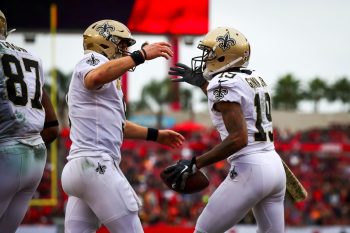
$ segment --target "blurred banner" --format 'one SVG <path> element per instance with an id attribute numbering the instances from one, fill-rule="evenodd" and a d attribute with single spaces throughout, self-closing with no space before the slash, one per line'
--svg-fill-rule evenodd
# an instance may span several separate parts
<path id="1" fill-rule="evenodd" d="M 275 144 L 276 149 L 280 151 L 290 151 L 297 150 L 305 152 L 328 152 L 339 153 L 343 151 L 344 152 L 349 152 L 350 150 L 350 144 L 340 143 L 302 143 L 293 141 L 291 142 L 285 143 L 281 142 L 277 144 Z"/>
<path id="2" fill-rule="evenodd" d="M 208 9 L 208 0 L 193 0 L 189 1 L 183 0 L 171 1 L 167 2 L 162 0 L 136 0 L 132 10 L 132 12 L 128 22 L 128 26 L 131 31 L 137 33 L 160 34 L 185 35 L 202 35 L 208 33 L 208 20 L 209 16 Z"/>
<path id="3" fill-rule="evenodd" d="M 133 33 L 187 35 L 200 35 L 208 33 L 208 27 L 209 9 L 208 11 L 209 0 L 194 0 L 190 1 L 182 0 L 173 1 L 149 0 L 105 0 L 101 1 L 83 0 L 53 0 L 38 2 L 34 0 L 6 0 L 0 2 L 0 8 L 6 16 L 9 29 L 16 28 L 19 32 L 28 31 L 32 32 L 34 31 L 49 32 L 50 28 L 50 5 L 54 2 L 57 6 L 57 12 L 58 16 L 57 27 L 58 32 L 66 31 L 67 32 L 82 32 L 91 24 L 96 21 L 103 19 L 110 19 L 117 20 L 128 26 Z"/>

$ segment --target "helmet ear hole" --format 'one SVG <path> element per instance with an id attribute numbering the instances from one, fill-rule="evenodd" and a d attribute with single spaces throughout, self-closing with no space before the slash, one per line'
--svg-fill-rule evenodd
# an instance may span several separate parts
<path id="1" fill-rule="evenodd" d="M 220 62 L 224 62 L 225 58 L 225 56 L 222 56 L 218 58 L 219 63 Z"/>
<path id="2" fill-rule="evenodd" d="M 109 46 L 104 44 L 100 44 L 100 46 L 104 49 L 110 48 L 109 47 Z"/>

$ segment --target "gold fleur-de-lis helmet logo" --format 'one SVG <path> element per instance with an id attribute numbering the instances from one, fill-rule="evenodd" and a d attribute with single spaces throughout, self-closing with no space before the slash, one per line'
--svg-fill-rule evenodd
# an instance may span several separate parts
<path id="1" fill-rule="evenodd" d="M 111 32 L 115 31 L 115 27 L 113 25 L 109 25 L 108 22 L 105 22 L 105 23 L 97 27 L 96 26 L 96 31 L 100 32 L 99 33 L 99 35 L 103 36 L 104 38 L 108 38 L 111 34 Z"/>
<path id="2" fill-rule="evenodd" d="M 223 36 L 218 36 L 216 40 L 218 43 L 219 41 L 219 47 L 224 51 L 228 50 L 229 49 L 236 44 L 236 41 L 231 37 L 230 36 L 229 31 L 227 31 L 227 33 Z"/>

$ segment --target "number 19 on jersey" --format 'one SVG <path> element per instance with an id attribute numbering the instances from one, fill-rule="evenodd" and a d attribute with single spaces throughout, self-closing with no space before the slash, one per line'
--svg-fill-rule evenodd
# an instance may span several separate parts
<path id="1" fill-rule="evenodd" d="M 271 125 L 272 121 L 271 112 L 271 99 L 269 93 L 265 92 L 266 93 L 263 93 L 262 99 L 259 94 L 260 93 L 256 93 L 254 99 L 254 103 L 256 114 L 256 123 L 255 125 L 258 131 L 258 132 L 255 133 L 254 138 L 255 136 L 255 141 L 268 141 L 268 138 L 272 143 L 273 139 L 273 136 L 272 127 L 268 127 L 272 129 L 270 130 L 266 130 L 264 126 L 267 125 Z"/>

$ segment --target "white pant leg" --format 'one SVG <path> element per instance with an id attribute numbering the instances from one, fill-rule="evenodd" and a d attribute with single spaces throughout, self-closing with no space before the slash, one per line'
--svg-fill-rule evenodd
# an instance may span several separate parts
<path id="1" fill-rule="evenodd" d="M 65 233 L 95 233 L 99 226 L 99 222 L 97 217 L 85 202 L 78 198 L 73 196 L 69 196 L 66 208 L 65 215 Z"/>
<path id="2" fill-rule="evenodd" d="M 140 219 L 138 216 L 137 212 L 134 212 L 130 214 L 109 222 L 105 224 L 105 225 L 109 231 L 109 232 L 116 233 L 144 233 Z"/>
<path id="3" fill-rule="evenodd" d="M 46 148 L 44 144 L 42 144 L 35 146 L 30 146 L 19 143 L 13 143 L 9 145 L 0 145 L 0 233 L 8 233 L 15 232 L 23 219 L 28 208 L 29 201 L 30 201 L 41 180 L 46 160 Z"/>
<path id="4" fill-rule="evenodd" d="M 131 186 L 114 162 L 109 160 L 104 160 L 99 157 L 81 157 L 70 160 L 66 165 L 62 173 L 62 185 L 65 192 L 70 196 L 75 196 L 84 202 L 93 212 L 96 215 L 100 222 L 107 226 L 111 222 L 128 215 L 138 218 L 137 213 L 139 209 L 139 201 Z M 135 233 L 134 232 L 130 226 L 130 232 Z M 128 231 L 124 231 L 123 232 L 128 233 Z"/>
<path id="5" fill-rule="evenodd" d="M 286 187 L 286 178 L 284 174 L 284 169 L 280 158 L 276 156 L 271 161 L 270 168 L 269 170 L 268 166 L 264 168 L 268 171 L 264 175 L 264 198 L 258 203 L 253 207 L 253 213 L 258 225 L 258 229 L 257 233 L 278 233 L 285 232 L 284 211 L 284 202 Z"/>
<path id="6" fill-rule="evenodd" d="M 65 216 L 65 233 L 95 233 L 100 226 L 98 218 L 86 203 L 80 199 L 71 195 L 68 199 Z M 109 222 L 105 225 L 110 232 L 118 232 L 142 233 L 143 231 L 141 223 L 136 211 L 130 214 Z"/>
<path id="7" fill-rule="evenodd" d="M 232 179 L 229 174 L 217 189 L 211 196 L 207 205 L 198 219 L 195 232 L 200 233 L 220 233 L 224 232 L 232 227 L 236 224 L 247 214 L 249 210 L 257 205 L 261 208 L 255 212 L 257 214 L 256 218 L 258 222 L 259 232 L 268 232 L 260 229 L 264 224 L 263 217 L 260 212 L 266 211 L 270 214 L 272 214 L 271 218 L 277 217 L 278 226 L 280 222 L 284 222 L 284 218 L 283 214 L 279 216 L 275 213 L 280 213 L 284 211 L 283 206 L 283 201 L 285 189 L 285 174 L 279 156 L 274 152 L 263 153 L 247 155 L 237 159 L 234 163 L 235 169 L 237 176 Z M 275 201 L 276 205 L 271 209 L 263 200 Z"/>

